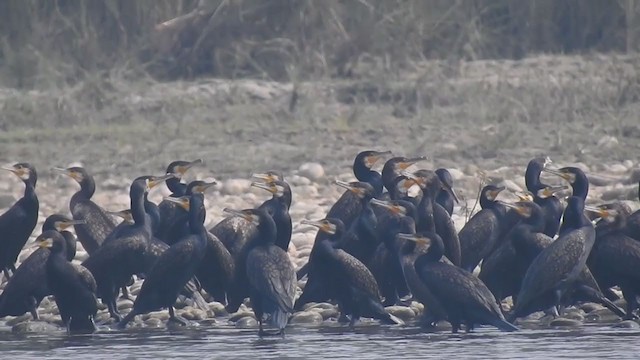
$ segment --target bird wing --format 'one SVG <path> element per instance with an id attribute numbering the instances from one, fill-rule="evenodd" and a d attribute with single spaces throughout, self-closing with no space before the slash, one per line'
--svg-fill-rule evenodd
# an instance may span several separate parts
<path id="1" fill-rule="evenodd" d="M 75 270 L 76 270 L 77 274 L 80 279 L 82 284 L 88 289 L 95 294 L 97 290 L 96 282 L 91 272 L 85 267 L 81 265 L 77 264 L 71 263 Z"/>
<path id="2" fill-rule="evenodd" d="M 74 220 L 85 220 L 86 223 L 75 227 L 78 236 L 82 243 L 85 239 L 80 239 L 81 236 L 88 236 L 95 240 L 98 245 L 102 243 L 106 237 L 110 234 L 117 225 L 116 221 L 101 208 L 91 200 L 78 201 L 71 210 Z"/>
<path id="3" fill-rule="evenodd" d="M 296 281 L 295 271 L 291 263 L 287 254 L 281 249 L 274 245 L 266 247 L 259 246 L 250 251 L 247 260 L 247 274 L 250 284 L 261 294 L 278 304 L 280 308 L 289 312 L 293 311 Z"/>

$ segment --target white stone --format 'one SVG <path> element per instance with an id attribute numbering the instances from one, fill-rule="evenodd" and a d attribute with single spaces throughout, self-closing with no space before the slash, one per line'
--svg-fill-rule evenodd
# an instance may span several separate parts
<path id="1" fill-rule="evenodd" d="M 230 179 L 225 181 L 223 187 L 221 191 L 223 194 L 230 195 L 238 195 L 243 193 L 248 192 L 251 186 L 251 181 L 246 179 Z"/>
<path id="2" fill-rule="evenodd" d="M 610 149 L 618 146 L 619 144 L 617 137 L 606 135 L 604 136 L 598 140 L 597 145 L 599 148 Z"/>
<path id="3" fill-rule="evenodd" d="M 300 166 L 298 170 L 300 176 L 303 176 L 313 181 L 317 181 L 319 179 L 325 176 L 325 172 L 323 167 L 320 163 L 308 162 L 310 163 L 305 163 Z"/>

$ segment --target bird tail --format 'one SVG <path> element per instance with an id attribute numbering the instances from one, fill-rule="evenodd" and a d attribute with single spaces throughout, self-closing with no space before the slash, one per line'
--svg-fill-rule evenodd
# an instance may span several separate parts
<path id="1" fill-rule="evenodd" d="M 194 291 L 192 295 L 192 299 L 197 307 L 206 312 L 208 312 L 209 308 L 207 303 L 200 292 L 201 291 Z"/>
<path id="2" fill-rule="evenodd" d="M 93 333 L 97 330 L 96 326 L 94 322 L 93 316 L 89 316 L 85 317 L 73 317 L 69 319 L 67 326 L 67 330 L 69 334 L 89 334 Z"/>
<path id="3" fill-rule="evenodd" d="M 492 325 L 496 327 L 502 331 L 510 332 L 513 331 L 517 331 L 520 329 L 519 328 L 507 321 L 499 318 L 496 318 L 495 320 L 491 322 L 491 326 Z"/>
<path id="4" fill-rule="evenodd" d="M 404 321 L 397 317 L 385 311 L 380 315 L 379 319 L 382 323 L 390 325 L 404 325 L 405 323 Z"/>
<path id="5" fill-rule="evenodd" d="M 281 330 L 285 328 L 288 322 L 289 318 L 289 312 L 286 311 L 278 308 L 271 314 L 270 321 L 271 325 Z"/>

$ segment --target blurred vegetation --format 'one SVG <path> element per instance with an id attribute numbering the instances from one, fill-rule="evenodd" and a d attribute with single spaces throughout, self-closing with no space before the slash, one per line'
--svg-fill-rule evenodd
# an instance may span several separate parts
<path id="1" fill-rule="evenodd" d="M 27 89 L 74 84 L 89 77 L 100 77 L 118 70 L 123 77 L 151 76 L 156 79 L 192 78 L 205 75 L 230 78 L 251 77 L 290 81 L 321 77 L 354 77 L 366 74 L 367 67 L 390 72 L 396 69 L 406 69 L 425 59 L 455 59 L 520 58 L 532 53 L 624 52 L 638 49 L 638 30 L 636 15 L 640 7 L 634 0 L 254 0 L 3 0 L 0 4 L 0 85 Z"/>

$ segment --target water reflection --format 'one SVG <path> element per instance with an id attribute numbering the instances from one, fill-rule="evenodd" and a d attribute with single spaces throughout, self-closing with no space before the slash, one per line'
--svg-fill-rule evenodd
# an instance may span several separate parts
<path id="1" fill-rule="evenodd" d="M 417 327 L 396 328 L 374 325 L 356 327 L 355 331 L 343 326 L 331 326 L 319 328 L 298 326 L 289 328 L 286 338 L 276 337 L 259 338 L 254 329 L 240 330 L 230 327 L 199 327 L 183 329 L 132 329 L 124 331 L 106 331 L 86 336 L 67 336 L 63 333 L 16 335 L 6 331 L 0 331 L 0 351 L 3 357 L 12 360 L 39 357 L 50 359 L 80 359 L 103 358 L 112 359 L 145 358 L 152 359 L 177 357 L 184 358 L 241 358 L 251 360 L 255 358 L 345 358 L 353 359 L 390 358 L 484 358 L 501 359 L 524 358 L 636 358 L 640 351 L 639 330 L 613 328 L 607 325 L 589 324 L 578 328 L 528 329 L 512 333 L 503 333 L 491 328 L 480 328 L 474 333 L 451 334 L 447 331 L 426 332 Z"/>

